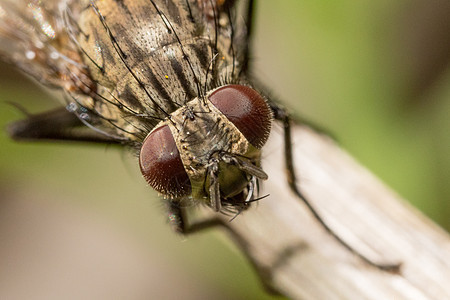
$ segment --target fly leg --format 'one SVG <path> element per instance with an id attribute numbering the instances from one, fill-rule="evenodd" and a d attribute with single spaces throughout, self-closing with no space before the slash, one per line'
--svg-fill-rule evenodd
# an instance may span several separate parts
<path id="1" fill-rule="evenodd" d="M 207 229 L 220 226 L 224 226 L 224 221 L 217 217 L 213 217 L 193 223 L 189 222 L 189 217 L 187 212 L 188 208 L 183 206 L 180 202 L 169 199 L 167 204 L 168 214 L 168 219 L 171 226 L 175 232 L 186 235 L 197 232 Z"/>
<path id="2" fill-rule="evenodd" d="M 314 217 L 330 235 L 334 237 L 338 242 L 352 253 L 368 264 L 382 270 L 397 273 L 400 268 L 400 264 L 380 264 L 371 260 L 353 248 L 338 235 L 333 231 L 319 214 L 310 202 L 303 194 L 298 187 L 293 158 L 292 147 L 291 119 L 287 112 L 282 108 L 272 104 L 271 108 L 274 114 L 274 118 L 282 123 L 284 131 L 284 141 L 285 165 L 288 183 L 290 188 L 296 196 L 302 200 Z"/>
<path id="3" fill-rule="evenodd" d="M 179 233 L 185 235 L 193 234 L 207 229 L 218 228 L 223 228 L 229 232 L 231 236 L 241 249 L 251 264 L 256 270 L 265 289 L 269 292 L 275 295 L 282 295 L 272 284 L 272 275 L 271 267 L 264 267 L 253 258 L 249 249 L 249 246 L 244 237 L 241 235 L 229 225 L 230 221 L 220 218 L 216 212 L 213 217 L 193 222 L 189 222 L 188 208 L 184 207 L 178 202 L 169 199 L 168 203 L 169 221 L 174 230 Z"/>
<path id="4" fill-rule="evenodd" d="M 85 126 L 75 114 L 62 107 L 55 109 L 38 114 L 27 114 L 27 118 L 22 120 L 17 121 L 10 124 L 7 129 L 8 133 L 13 139 L 23 141 L 46 140 L 71 141 L 92 142 L 110 144 L 119 144 L 121 141 L 110 136 L 101 134 Z"/>

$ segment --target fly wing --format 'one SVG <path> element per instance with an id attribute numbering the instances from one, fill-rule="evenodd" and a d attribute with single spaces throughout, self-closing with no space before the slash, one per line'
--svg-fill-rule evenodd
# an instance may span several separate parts
<path id="1" fill-rule="evenodd" d="M 68 97 L 90 99 L 95 92 L 96 86 L 91 80 L 71 34 L 73 30 L 67 21 L 68 18 L 77 18 L 83 5 L 87 5 L 87 1 L 57 0 L 48 0 L 44 1 L 32 0 L 1 0 L 0 5 L 0 59 L 13 64 L 26 73 L 44 85 L 65 90 Z M 119 138 L 100 129 L 105 121 L 92 114 L 90 122 L 86 119 L 87 111 L 82 111 L 72 104 L 68 106 L 69 110 L 63 107 L 56 110 L 34 115 L 28 115 L 28 118 L 9 125 L 8 132 L 12 138 L 22 140 L 70 140 L 109 143 L 123 142 L 123 138 Z"/>
<path id="2" fill-rule="evenodd" d="M 246 76 L 249 68 L 249 61 L 251 42 L 251 37 L 253 22 L 254 0 L 218 0 L 218 2 L 223 2 L 224 8 L 230 12 L 230 23 L 233 28 L 233 42 L 234 48 L 238 51 L 238 55 L 241 65 L 240 71 L 242 75 Z"/>
<path id="3" fill-rule="evenodd" d="M 29 0 L 5 0 L 0 3 L 0 56 L 2 60 L 11 62 L 43 84 L 58 87 L 63 87 L 70 82 L 71 74 L 77 69 L 83 69 L 80 57 L 68 37 L 61 14 L 62 7 L 69 5 L 73 1 L 49 0 L 45 1 Z"/>
<path id="4" fill-rule="evenodd" d="M 254 4 L 254 0 L 194 0 L 194 6 L 199 13 L 203 23 L 208 25 L 212 31 L 216 31 L 219 45 L 228 45 L 228 41 L 231 41 L 228 51 L 233 55 L 237 71 L 239 76 L 245 75 L 247 71 L 248 67 L 250 47 L 250 38 L 252 26 L 252 20 Z"/>
<path id="5" fill-rule="evenodd" d="M 254 10 L 254 0 L 245 0 L 243 6 L 242 11 L 242 15 L 246 17 L 244 22 L 245 24 L 245 30 L 241 30 L 244 31 L 237 34 L 239 35 L 244 48 L 244 61 L 243 72 L 247 73 L 249 66 L 250 61 L 249 57 L 251 50 L 251 37 L 254 19 L 253 20 Z"/>

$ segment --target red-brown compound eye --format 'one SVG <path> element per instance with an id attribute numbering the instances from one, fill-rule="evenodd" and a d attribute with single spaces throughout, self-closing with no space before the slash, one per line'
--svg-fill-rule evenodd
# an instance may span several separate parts
<path id="1" fill-rule="evenodd" d="M 271 128 L 272 113 L 268 105 L 262 96 L 256 91 L 249 87 L 241 85 L 226 85 L 214 91 L 209 97 L 212 104 L 219 110 L 233 123 L 252 145 L 258 148 L 262 148 L 269 136 Z"/>
<path id="2" fill-rule="evenodd" d="M 185 196 L 191 194 L 191 187 L 190 180 L 185 170 L 178 150 L 174 139 L 169 127 L 165 125 L 158 128 L 149 134 L 144 141 L 140 151 L 139 160 L 141 171 L 144 177 L 151 187 L 163 194 L 168 196 L 177 197 Z"/>

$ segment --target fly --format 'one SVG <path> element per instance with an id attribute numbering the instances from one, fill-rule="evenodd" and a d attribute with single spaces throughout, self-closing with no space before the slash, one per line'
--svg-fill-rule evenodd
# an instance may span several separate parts
<path id="1" fill-rule="evenodd" d="M 186 204 L 191 202 L 202 203 L 218 213 L 239 213 L 249 208 L 252 202 L 258 200 L 258 182 L 269 178 L 261 167 L 261 151 L 270 134 L 272 122 L 279 122 L 283 127 L 287 180 L 292 191 L 304 202 L 324 228 L 344 246 L 369 264 L 385 270 L 397 270 L 399 265 L 378 265 L 355 251 L 329 228 L 298 188 L 292 157 L 291 119 L 286 110 L 268 98 L 263 87 L 255 85 L 249 73 L 249 44 L 253 0 L 102 0 L 60 0 L 38 1 L 23 0 L 19 1 L 5 1 L 0 4 L 0 53 L 3 59 L 12 63 L 44 84 L 64 90 L 65 107 L 13 123 L 8 130 L 14 139 L 41 140 L 68 140 L 119 144 L 129 148 L 136 154 L 143 177 L 151 187 L 163 195 L 167 204 L 170 222 L 177 231 L 188 234 L 192 230 L 187 219 Z"/>

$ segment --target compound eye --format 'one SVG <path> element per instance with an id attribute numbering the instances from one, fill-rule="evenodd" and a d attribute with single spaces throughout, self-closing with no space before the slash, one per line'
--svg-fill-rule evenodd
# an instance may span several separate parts
<path id="1" fill-rule="evenodd" d="M 139 156 L 139 162 L 142 174 L 150 186 L 162 194 L 172 197 L 181 197 L 191 194 L 191 187 L 190 180 L 185 170 L 178 150 L 174 139 L 169 127 L 165 125 L 156 129 L 149 134 L 144 141 Z"/>
<path id="2" fill-rule="evenodd" d="M 269 136 L 271 128 L 272 113 L 270 108 L 263 97 L 256 91 L 249 87 L 241 85 L 226 85 L 214 91 L 209 97 L 210 102 L 227 117 L 239 130 L 254 147 L 258 148 L 262 148 Z"/>

